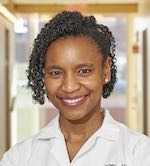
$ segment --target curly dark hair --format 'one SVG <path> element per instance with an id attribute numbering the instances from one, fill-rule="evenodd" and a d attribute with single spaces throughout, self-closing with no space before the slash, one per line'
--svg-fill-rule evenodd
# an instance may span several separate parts
<path id="1" fill-rule="evenodd" d="M 115 66 L 116 61 L 115 54 L 115 41 L 114 37 L 111 32 L 112 31 L 109 31 L 108 27 L 101 24 L 97 24 L 96 19 L 92 16 L 83 16 L 80 12 L 74 11 L 63 11 L 55 16 L 54 18 L 47 23 L 45 25 L 41 30 L 34 42 L 34 46 L 30 57 L 28 70 L 27 71 L 28 84 L 27 87 L 31 88 L 33 92 L 32 96 L 35 102 L 37 102 L 44 105 L 45 99 L 44 74 L 45 56 L 48 46 L 53 42 L 58 39 L 63 37 L 76 36 L 82 36 L 90 38 L 95 41 L 96 44 L 100 49 L 103 56 L 103 64 L 108 56 L 111 58 L 111 79 L 109 83 L 108 83 L 103 86 L 103 97 L 106 98 L 109 96 L 113 89 L 117 79 L 116 75 L 117 69 L 116 64 Z"/>

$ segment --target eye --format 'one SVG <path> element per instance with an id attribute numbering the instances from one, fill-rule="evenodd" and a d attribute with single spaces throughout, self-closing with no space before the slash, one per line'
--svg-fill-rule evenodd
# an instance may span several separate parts
<path id="1" fill-rule="evenodd" d="M 53 77 L 57 77 L 62 75 L 63 73 L 60 71 L 52 71 L 47 73 L 49 74 L 49 75 Z"/>
<path id="2" fill-rule="evenodd" d="M 79 72 L 80 75 L 85 75 L 91 72 L 91 69 L 80 69 Z"/>

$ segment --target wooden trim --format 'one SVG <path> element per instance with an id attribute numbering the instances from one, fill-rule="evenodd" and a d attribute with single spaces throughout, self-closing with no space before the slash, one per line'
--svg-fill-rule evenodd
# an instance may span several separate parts
<path id="1" fill-rule="evenodd" d="M 147 30 L 144 30 L 143 33 L 143 118 L 144 134 L 147 135 L 148 133 L 148 119 L 147 121 L 148 114 L 148 105 L 147 101 L 148 103 L 148 98 L 147 98 L 148 96 L 147 91 L 148 93 L 148 89 L 147 86 L 148 88 L 147 81 L 148 81 L 147 78 L 148 80 L 147 75 L 147 59 L 148 61 L 147 56 L 148 56 L 147 53 Z"/>
<path id="2" fill-rule="evenodd" d="M 112 4 L 106 5 L 108 4 L 105 4 L 101 5 L 89 5 L 88 8 L 88 12 L 93 13 L 128 13 L 132 12 L 130 13 L 134 12 L 133 13 L 138 11 L 138 7 L 137 4 Z"/>
<path id="3" fill-rule="evenodd" d="M 14 8 L 14 2 L 12 0 L 8 0 L 9 4 L 10 7 L 11 5 L 11 8 Z"/>
<path id="4" fill-rule="evenodd" d="M 10 23 L 13 23 L 12 20 L 8 19 L 6 16 L 1 13 L 0 12 L 0 16 L 5 19 Z"/>
<path id="5" fill-rule="evenodd" d="M 10 101 L 9 103 L 10 99 L 10 91 L 9 76 L 9 31 L 6 27 L 5 32 L 5 86 L 6 84 L 5 91 L 6 96 L 5 99 L 6 117 L 6 121 L 5 123 L 6 129 L 6 145 L 7 151 L 10 147 L 10 106 L 9 108 Z"/>
<path id="6" fill-rule="evenodd" d="M 56 13 L 64 10 L 68 10 L 69 9 L 69 5 L 61 5 L 63 4 L 57 5 L 45 5 L 35 4 L 37 5 L 29 4 L 13 4 L 13 6 L 9 4 L 4 6 L 10 11 L 14 13 L 37 13 L 35 12 L 42 13 Z M 84 10 L 83 12 L 94 13 L 134 13 L 138 12 L 138 4 L 136 3 L 134 4 L 93 4 L 85 5 Z M 76 10 L 74 9 L 78 10 L 79 9 L 74 7 L 73 9 Z M 81 4 L 76 5 L 73 6 L 81 6 L 79 5 Z M 74 5 L 70 5 L 72 6 Z"/>

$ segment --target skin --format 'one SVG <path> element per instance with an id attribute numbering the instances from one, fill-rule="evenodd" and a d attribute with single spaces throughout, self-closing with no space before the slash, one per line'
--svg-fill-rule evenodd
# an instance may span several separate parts
<path id="1" fill-rule="evenodd" d="M 65 138 L 67 148 L 70 161 L 73 159 L 82 146 L 86 141 L 102 124 L 103 119 L 103 115 L 100 111 L 101 107 L 101 99 L 103 86 L 106 78 L 110 81 L 110 60 L 108 57 L 103 65 L 102 62 L 102 55 L 100 50 L 92 39 L 86 37 L 82 37 L 70 37 L 59 39 L 55 41 L 48 47 L 45 59 L 45 84 L 47 95 L 49 99 L 56 107 L 60 112 L 60 127 Z"/>

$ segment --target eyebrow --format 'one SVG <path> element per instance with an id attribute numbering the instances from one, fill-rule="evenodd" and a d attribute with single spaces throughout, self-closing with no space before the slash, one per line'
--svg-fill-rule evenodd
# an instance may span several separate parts
<path id="1" fill-rule="evenodd" d="M 77 65 L 77 68 L 90 67 L 94 67 L 94 64 L 91 64 L 87 63 L 85 64 L 81 64 Z"/>
<path id="2" fill-rule="evenodd" d="M 81 64 L 77 65 L 76 69 L 77 68 L 91 67 L 90 68 L 94 67 L 94 64 L 87 63 L 85 64 Z M 51 65 L 46 68 L 47 69 L 61 69 L 63 68 L 57 65 Z"/>
<path id="3" fill-rule="evenodd" d="M 56 65 L 51 65 L 46 68 L 48 69 L 62 69 L 60 66 Z"/>

